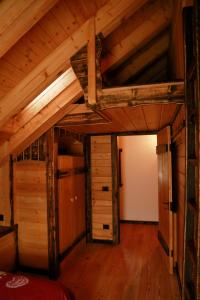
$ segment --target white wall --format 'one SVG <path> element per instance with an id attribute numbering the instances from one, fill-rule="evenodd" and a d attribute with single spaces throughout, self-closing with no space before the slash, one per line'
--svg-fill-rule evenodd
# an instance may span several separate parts
<path id="1" fill-rule="evenodd" d="M 118 138 L 119 148 L 122 148 L 121 158 L 122 166 L 121 168 L 122 172 L 122 180 L 123 186 L 120 190 L 120 220 L 147 221 L 158 221 L 158 181 L 157 164 L 156 147 L 157 139 L 156 135 L 144 135 L 142 136 L 126 136 Z"/>

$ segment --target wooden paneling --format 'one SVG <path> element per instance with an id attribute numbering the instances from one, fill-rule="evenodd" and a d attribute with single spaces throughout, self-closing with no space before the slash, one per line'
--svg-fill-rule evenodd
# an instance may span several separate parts
<path id="1" fill-rule="evenodd" d="M 14 231 L 0 237 L 0 270 L 3 271 L 11 271 L 15 268 L 16 258 L 16 232 Z"/>
<path id="2" fill-rule="evenodd" d="M 97 137 L 91 137 L 91 186 L 92 208 L 92 239 L 113 240 L 113 232 L 112 193 L 112 177 L 111 154 L 111 136 L 99 136 Z M 103 225 L 108 225 L 110 228 L 103 228 Z"/>
<path id="3" fill-rule="evenodd" d="M 143 105 L 132 107 L 120 107 L 108 109 L 103 110 L 104 113 L 111 121 L 103 124 L 83 124 L 79 125 L 77 121 L 76 127 L 66 123 L 67 129 L 75 132 L 86 133 L 103 133 L 126 132 L 130 131 L 134 132 L 143 131 L 151 132 L 152 131 L 156 131 L 171 123 L 173 119 L 179 104 L 161 104 L 147 105 Z"/>
<path id="4" fill-rule="evenodd" d="M 182 6 L 182 1 L 175 0 L 174 3 L 173 15 L 171 28 L 172 30 L 170 48 L 170 52 L 169 50 L 170 56 L 170 65 L 171 77 L 174 79 L 184 79 L 184 52 L 183 31 L 183 27 Z"/>
<path id="5" fill-rule="evenodd" d="M 9 161 L 5 161 L 5 162 L 0 168 L 0 215 L 1 213 L 4 217 L 4 221 L 0 221 L 0 225 L 10 226 L 11 216 L 10 197 L 10 174 Z"/>
<path id="6" fill-rule="evenodd" d="M 24 266 L 44 269 L 48 269 L 48 243 L 47 220 L 47 202 L 46 179 L 46 163 L 38 161 L 23 161 L 14 163 L 14 220 L 17 225 L 18 223 L 18 234 L 19 256 L 19 264 Z"/>
<path id="7" fill-rule="evenodd" d="M 183 272 L 184 250 L 184 239 L 185 217 L 185 204 L 186 194 L 185 196 L 186 189 L 185 185 L 186 175 L 186 131 L 184 127 L 182 127 L 183 123 L 185 120 L 185 108 L 186 107 L 182 106 L 173 124 L 172 129 L 173 134 L 175 137 L 173 141 L 174 143 L 174 152 L 173 167 L 175 176 L 174 176 L 173 181 L 174 197 L 177 204 L 177 260 L 178 272 L 180 279 L 182 285 L 183 283 Z"/>
<path id="8" fill-rule="evenodd" d="M 72 245 L 75 240 L 85 231 L 85 226 L 86 222 L 85 217 L 85 174 L 71 174 L 70 176 L 66 176 L 58 179 L 58 192 L 59 224 L 59 253 L 61 254 Z M 84 157 L 80 156 L 58 155 L 58 169 L 60 172 L 81 167 L 84 167 Z"/>

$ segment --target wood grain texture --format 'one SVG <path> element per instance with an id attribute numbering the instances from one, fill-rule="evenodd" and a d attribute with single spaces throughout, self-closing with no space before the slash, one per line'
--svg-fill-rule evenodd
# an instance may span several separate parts
<path id="1" fill-rule="evenodd" d="M 47 221 L 47 202 L 46 179 L 46 166 L 45 162 L 33 161 L 22 161 L 20 162 L 14 163 L 14 220 L 17 225 L 18 223 L 18 234 L 19 256 L 19 264 L 28 267 L 48 269 L 48 244 Z"/>
<path id="2" fill-rule="evenodd" d="M 92 238 L 94 239 L 113 240 L 113 224 L 112 201 L 112 188 L 110 189 L 112 185 L 112 177 L 111 144 L 111 136 L 100 136 L 96 137 L 92 136 L 91 139 L 91 190 L 92 212 Z M 103 224 L 109 225 L 109 228 L 103 228 Z M 107 187 L 108 191 L 103 191 L 103 187 Z"/>
<path id="3" fill-rule="evenodd" d="M 177 260 L 178 272 L 182 286 L 183 284 L 183 273 L 184 251 L 184 238 L 185 216 L 185 210 L 186 188 L 185 184 L 186 180 L 186 129 L 182 127 L 183 121 L 185 121 L 185 108 L 183 105 L 177 115 L 172 127 L 172 131 L 175 136 L 174 143 L 174 158 L 173 162 L 174 174 L 175 174 L 174 179 L 174 187 L 175 189 L 174 194 L 175 200 L 177 203 Z"/>
<path id="4" fill-rule="evenodd" d="M 65 177 L 58 179 L 58 203 L 59 225 L 59 253 L 63 253 L 66 249 L 70 247 L 75 240 L 85 231 L 85 175 L 83 174 L 73 174 L 73 175 Z M 58 155 L 58 168 L 59 170 L 71 168 L 84 167 L 84 159 L 83 157 L 64 155 Z"/>
<path id="5" fill-rule="evenodd" d="M 15 238 L 16 240 L 16 234 L 15 232 L 11 232 L 0 238 L 0 270 L 3 271 L 13 271 L 14 267 L 15 269 L 16 257 L 16 243 Z"/>
<path id="6" fill-rule="evenodd" d="M 175 276 L 169 275 L 168 271 L 164 264 L 159 243 L 157 239 L 157 226 L 153 225 L 121 224 L 121 239 L 120 244 L 116 246 L 101 244 L 92 244 L 82 245 L 82 252 L 79 248 L 78 254 L 71 256 L 64 261 L 65 266 L 62 270 L 61 275 L 59 280 L 71 290 L 74 295 L 75 299 L 90 300 L 98 299 L 111 300 L 163 300 L 180 300 L 178 285 Z"/>
<path id="7" fill-rule="evenodd" d="M 159 214 L 159 230 L 162 239 L 164 243 L 168 249 L 168 256 L 164 251 L 163 247 L 163 253 L 170 273 L 173 274 L 173 268 L 174 258 L 172 252 L 174 250 L 173 225 L 173 215 L 171 210 L 170 205 L 172 201 L 172 171 L 170 146 L 171 142 L 171 138 L 170 127 L 168 126 L 158 132 L 157 137 L 157 147 L 162 146 L 166 146 L 166 150 L 161 152 L 157 153 L 158 157 L 158 192 Z"/>

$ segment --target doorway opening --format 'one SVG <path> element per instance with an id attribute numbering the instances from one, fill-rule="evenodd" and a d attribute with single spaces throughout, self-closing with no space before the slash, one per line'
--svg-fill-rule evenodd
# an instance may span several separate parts
<path id="1" fill-rule="evenodd" d="M 139 135 L 137 136 L 118 136 L 118 146 L 120 153 L 120 192 L 119 190 L 120 198 L 120 222 L 133 222 L 158 223 L 158 171 L 156 150 L 157 140 L 157 135 Z"/>

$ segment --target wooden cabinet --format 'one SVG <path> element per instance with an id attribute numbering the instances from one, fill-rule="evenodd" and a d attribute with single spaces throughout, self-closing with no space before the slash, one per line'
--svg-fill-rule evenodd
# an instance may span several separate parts
<path id="1" fill-rule="evenodd" d="M 58 214 L 59 224 L 59 253 L 61 254 L 74 244 L 73 243 L 85 232 L 85 196 L 84 198 L 85 189 L 84 159 L 82 156 L 63 155 L 59 155 L 58 158 L 58 208 L 59 216 Z"/>

